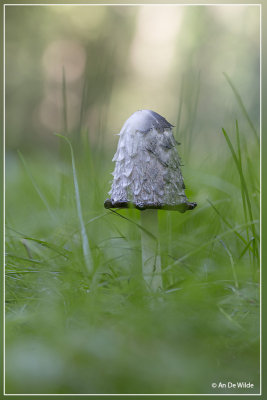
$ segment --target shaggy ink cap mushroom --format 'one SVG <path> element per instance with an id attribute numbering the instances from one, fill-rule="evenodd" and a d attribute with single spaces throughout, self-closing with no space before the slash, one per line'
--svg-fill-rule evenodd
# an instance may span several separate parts
<path id="1" fill-rule="evenodd" d="M 110 198 L 106 200 L 104 204 L 105 208 L 123 208 L 134 207 L 141 210 L 150 209 L 155 209 L 176 210 L 182 212 L 194 209 L 197 204 L 189 202 L 185 194 L 185 187 L 183 177 L 180 168 L 180 159 L 176 147 L 177 143 L 174 138 L 172 131 L 173 125 L 169 123 L 166 119 L 154 111 L 148 110 L 139 110 L 130 116 L 123 126 L 119 135 L 120 137 L 117 150 L 112 160 L 116 162 L 114 171 L 112 174 L 114 178 L 110 192 Z"/>

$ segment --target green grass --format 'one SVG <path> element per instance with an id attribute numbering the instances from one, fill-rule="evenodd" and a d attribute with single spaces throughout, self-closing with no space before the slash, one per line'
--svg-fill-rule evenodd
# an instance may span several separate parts
<path id="1" fill-rule="evenodd" d="M 221 145 L 218 162 L 192 170 L 184 168 L 185 183 L 190 182 L 188 194 L 191 200 L 199 202 L 195 211 L 184 213 L 159 211 L 160 239 L 164 289 L 162 293 L 150 293 L 146 290 L 142 276 L 140 232 L 140 211 L 134 210 L 107 211 L 103 206 L 109 187 L 112 154 L 104 149 L 93 151 L 86 140 L 81 146 L 71 146 L 70 138 L 57 138 L 60 144 L 60 160 L 53 154 L 14 155 L 7 153 L 6 184 L 6 393 L 217 393 L 211 386 L 211 382 L 252 382 L 255 386 L 248 393 L 257 393 L 259 389 L 259 207 L 258 143 L 250 139 L 250 132 L 240 132 L 237 121 L 231 130 L 224 129 L 218 135 Z"/>

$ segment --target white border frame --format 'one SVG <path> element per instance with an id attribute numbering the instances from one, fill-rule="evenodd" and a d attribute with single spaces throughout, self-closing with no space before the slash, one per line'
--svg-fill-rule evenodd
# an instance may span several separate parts
<path id="1" fill-rule="evenodd" d="M 125 4 L 115 3 L 111 4 L 105 3 L 80 4 L 71 3 L 59 4 L 61 3 L 43 4 L 29 4 L 25 3 L 17 4 L 12 4 L 4 3 L 3 6 L 3 184 L 4 188 L 3 203 L 3 224 L 4 228 L 3 237 L 4 241 L 3 246 L 3 259 L 4 263 L 3 272 L 3 395 L 6 396 L 111 396 L 137 396 L 208 396 L 262 396 L 262 189 L 261 191 L 262 185 L 262 3 L 254 4 L 245 3 L 241 4 L 226 3 L 218 4 L 201 3 L 187 4 L 172 3 L 164 4 L 156 4 L 142 3 L 138 4 L 124 3 Z M 59 394 L 29 394 L 5 393 L 5 132 L 5 59 L 5 8 L 13 6 L 51 6 L 81 6 L 85 7 L 90 6 L 147 6 L 151 7 L 156 6 L 172 7 L 179 6 L 191 7 L 194 6 L 225 6 L 229 7 L 234 6 L 251 6 L 260 7 L 260 36 L 259 40 L 260 48 L 260 361 L 260 393 L 247 393 L 243 394 L 233 393 L 218 393 L 196 394 L 112 394 Z"/>

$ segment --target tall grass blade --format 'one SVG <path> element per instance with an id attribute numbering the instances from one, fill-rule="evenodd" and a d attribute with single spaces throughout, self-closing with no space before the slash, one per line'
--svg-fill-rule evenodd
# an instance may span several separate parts
<path id="1" fill-rule="evenodd" d="M 85 76 L 82 92 L 82 96 L 81 103 L 79 120 L 77 134 L 77 141 L 79 141 L 81 134 L 83 123 L 84 116 L 86 107 L 87 95 L 87 86 L 88 86 L 87 82 L 87 78 Z"/>
<path id="2" fill-rule="evenodd" d="M 238 171 L 240 178 L 241 186 L 246 198 L 247 205 L 249 217 L 251 221 L 253 221 L 253 217 L 251 204 L 248 190 L 242 169 L 240 168 L 240 164 L 239 162 L 235 151 L 228 135 L 224 128 L 222 128 L 222 131 L 227 143 L 232 155 L 234 161 Z M 251 227 L 252 234 L 254 238 L 257 238 L 258 236 L 255 229 L 255 225 L 252 222 Z M 258 249 L 255 242 L 253 242 L 254 257 L 255 255 L 256 257 L 257 259 L 258 257 Z"/>
<path id="3" fill-rule="evenodd" d="M 229 76 L 225 73 L 223 73 L 234 94 L 239 105 L 243 113 L 246 118 L 249 125 L 259 145 L 260 141 L 257 131 L 252 122 L 246 109 L 239 93 L 233 84 Z"/>
<path id="4" fill-rule="evenodd" d="M 227 253 L 229 257 L 233 274 L 234 282 L 235 282 L 235 286 L 238 290 L 239 287 L 238 280 L 236 272 L 234 260 L 232 255 L 230 251 L 226 245 L 223 240 L 218 241 L 221 243 Z"/>
<path id="5" fill-rule="evenodd" d="M 207 201 L 216 213 L 218 215 L 228 228 L 233 229 L 234 229 L 232 225 L 228 222 L 211 201 L 207 199 Z M 238 231 L 234 230 L 234 232 L 239 239 L 246 245 L 247 245 L 247 242 L 243 237 Z"/>
<path id="6" fill-rule="evenodd" d="M 6 253 L 6 256 L 13 259 L 13 258 L 17 260 L 25 262 L 26 261 L 28 263 L 40 264 L 44 264 L 44 261 L 39 260 L 30 258 L 22 257 L 15 254 L 10 253 Z"/>
<path id="7" fill-rule="evenodd" d="M 218 306 L 218 308 L 223 315 L 232 323 L 241 330 L 244 330 L 242 326 L 229 315 L 222 307 Z"/>
<path id="8" fill-rule="evenodd" d="M 68 184 L 67 179 L 67 163 L 68 157 L 66 153 L 65 147 L 62 142 L 60 142 L 59 147 L 59 153 L 60 159 L 62 166 L 62 172 L 60 185 L 60 189 L 59 200 L 61 208 L 62 208 L 63 203 L 66 202 L 66 195 L 65 197 L 66 189 Z M 66 80 L 65 69 L 63 65 L 62 70 L 62 130 L 64 135 L 69 136 L 68 130 L 67 107 L 67 93 Z"/>
<path id="9" fill-rule="evenodd" d="M 29 259 L 33 259 L 32 258 L 31 250 L 28 245 L 27 240 L 23 239 L 21 239 L 21 242 L 24 247 L 29 258 Z"/>
<path id="10" fill-rule="evenodd" d="M 65 140 L 68 144 L 70 149 L 71 155 L 72 167 L 74 187 L 75 189 L 75 195 L 77 212 L 80 224 L 81 235 L 82 241 L 82 245 L 84 260 L 86 266 L 89 273 L 91 274 L 93 271 L 93 261 L 92 257 L 88 239 L 82 213 L 82 209 L 80 200 L 80 196 L 77 176 L 76 171 L 75 161 L 74 157 L 73 150 L 71 143 L 68 138 L 62 135 L 58 134 L 55 135 Z"/>
<path id="11" fill-rule="evenodd" d="M 240 169 L 241 170 L 243 175 L 242 159 L 240 141 L 240 136 L 238 124 L 238 122 L 236 119 L 236 130 L 237 146 L 237 150 L 238 160 Z M 245 195 L 243 185 L 241 185 L 241 193 L 243 206 L 244 212 L 245 220 L 247 223 L 247 208 L 245 199 Z"/>
<path id="12" fill-rule="evenodd" d="M 238 122 L 236 119 L 236 133 L 237 149 L 237 153 L 240 169 L 242 172 L 243 173 L 242 161 L 242 157 L 240 141 L 240 136 Z M 244 213 L 245 220 L 246 222 L 248 221 L 247 212 L 247 208 L 246 199 L 244 191 L 243 185 L 241 185 L 241 191 L 242 201 Z M 246 229 L 247 235 L 247 241 L 250 242 L 249 237 L 249 232 L 248 228 Z M 249 251 L 251 251 L 251 246 L 249 246 Z M 252 245 L 253 247 L 254 243 L 252 243 Z"/>
<path id="13" fill-rule="evenodd" d="M 63 130 L 66 136 L 67 134 L 68 136 L 68 130 L 67 111 L 67 97 L 66 82 L 65 69 L 63 66 L 62 71 L 62 96 L 63 114 Z"/>
<path id="14" fill-rule="evenodd" d="M 30 171 L 24 158 L 19 150 L 18 149 L 18 154 L 20 159 L 29 178 L 34 188 L 38 194 L 41 200 L 45 206 L 51 218 L 54 219 L 55 217 L 54 213 L 53 213 L 51 208 L 50 208 L 49 204 L 44 195 L 40 189 L 38 185 Z"/>
<path id="15" fill-rule="evenodd" d="M 95 217 L 94 217 L 88 221 L 86 223 L 85 221 L 85 226 L 86 226 L 95 221 L 96 220 L 97 220 L 106 216 L 110 214 L 107 212 L 105 213 L 104 213 Z M 71 238 L 77 233 L 78 233 L 80 229 L 75 229 L 75 230 L 70 233 L 71 234 L 66 235 L 67 239 L 66 238 L 65 242 L 69 240 Z"/>
<path id="16" fill-rule="evenodd" d="M 260 222 L 257 220 L 255 221 L 251 221 L 245 224 L 242 224 L 235 227 L 226 231 L 225 231 L 219 235 L 216 236 L 216 237 L 206 241 L 206 242 L 195 248 L 193 249 L 195 250 L 190 251 L 178 259 L 173 263 L 169 265 L 164 269 L 164 273 L 171 269 L 182 262 L 186 259 L 204 249 L 210 245 L 218 241 L 223 237 L 228 235 L 239 229 L 245 228 L 254 224 Z"/>
<path id="17" fill-rule="evenodd" d="M 145 232 L 146 234 L 152 238 L 152 239 L 157 240 L 156 236 L 154 235 L 140 224 L 139 224 L 132 220 L 122 215 L 114 210 L 110 209 L 109 210 L 109 211 L 116 215 L 120 217 L 137 226 L 140 230 Z"/>
<path id="18" fill-rule="evenodd" d="M 30 241 L 32 241 L 41 245 L 42 246 L 52 250 L 53 251 L 65 257 L 66 258 L 68 258 L 69 254 L 69 251 L 46 241 L 30 237 L 24 237 L 23 240 Z"/>
<path id="19" fill-rule="evenodd" d="M 256 240 L 254 239 L 256 238 L 251 238 L 250 240 L 245 247 L 241 253 L 239 257 L 239 259 L 240 261 L 250 247 L 251 243 Z"/>

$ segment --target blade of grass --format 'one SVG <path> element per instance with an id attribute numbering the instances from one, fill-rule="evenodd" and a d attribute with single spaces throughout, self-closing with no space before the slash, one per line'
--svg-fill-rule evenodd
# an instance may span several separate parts
<path id="1" fill-rule="evenodd" d="M 63 128 L 65 135 L 68 135 L 68 129 L 67 112 L 67 97 L 66 84 L 66 80 L 65 69 L 63 65 L 62 72 L 62 96 L 63 114 Z"/>
<path id="2" fill-rule="evenodd" d="M 226 245 L 223 240 L 219 240 L 219 241 L 222 245 L 227 253 L 229 257 L 233 274 L 234 282 L 235 282 L 235 286 L 238 290 L 239 287 L 238 280 L 236 272 L 235 265 L 233 258 L 233 257 L 230 251 Z"/>
<path id="3" fill-rule="evenodd" d="M 27 254 L 30 259 L 32 258 L 31 250 L 28 245 L 27 242 L 27 240 L 23 239 L 20 240 L 22 244 L 25 249 Z"/>
<path id="4" fill-rule="evenodd" d="M 240 178 L 241 185 L 243 188 L 246 199 L 249 217 L 251 221 L 253 221 L 253 217 L 251 204 L 249 195 L 248 190 L 245 179 L 236 154 L 232 144 L 228 135 L 224 128 L 222 128 L 222 131 L 227 143 L 232 155 L 234 161 L 238 171 Z M 255 242 L 253 242 L 254 257 L 255 256 L 258 260 L 258 249 Z M 253 237 L 257 238 L 257 236 L 254 224 L 250 225 Z"/>
<path id="5" fill-rule="evenodd" d="M 222 307 L 218 306 L 218 308 L 223 315 L 232 323 L 237 327 L 242 330 L 244 330 L 240 324 L 236 321 L 227 313 L 226 312 Z"/>
<path id="6" fill-rule="evenodd" d="M 237 148 L 237 152 L 240 169 L 242 172 L 243 175 L 242 160 L 241 151 L 240 140 L 240 136 L 238 124 L 238 122 L 236 119 L 236 130 Z M 243 208 L 244 212 L 245 222 L 249 221 L 248 220 L 247 215 L 247 208 L 246 203 L 244 189 L 242 184 L 241 186 L 241 192 Z M 248 229 L 247 232 L 247 239 L 249 239 Z"/>
<path id="7" fill-rule="evenodd" d="M 95 217 L 94 217 L 88 221 L 86 223 L 85 221 L 85 226 L 89 225 L 91 223 L 108 215 L 110 214 L 107 212 L 105 213 L 104 213 Z M 67 238 L 68 239 L 64 240 L 63 244 L 65 243 L 77 233 L 78 233 L 80 229 L 75 229 L 75 230 L 71 232 L 71 233 L 66 236 Z"/>
<path id="8" fill-rule="evenodd" d="M 207 201 L 217 214 L 222 220 L 226 225 L 228 228 L 233 229 L 234 229 L 233 227 L 224 217 L 214 205 L 208 198 Z M 239 239 L 246 245 L 247 245 L 247 242 L 239 232 L 234 230 L 234 232 Z"/>
<path id="9" fill-rule="evenodd" d="M 66 197 L 65 192 L 66 194 L 68 184 L 67 177 L 67 171 L 68 159 L 65 148 L 63 142 L 59 142 L 59 154 L 60 160 L 62 167 L 62 172 L 60 185 L 59 198 L 59 202 L 61 209 L 63 204 L 65 201 L 66 203 Z M 63 65 L 62 70 L 62 124 L 62 128 L 64 135 L 68 136 L 68 130 L 67 109 L 67 95 L 66 80 L 65 69 Z"/>
<path id="10" fill-rule="evenodd" d="M 167 266 L 163 271 L 164 273 L 166 272 L 186 259 L 193 255 L 197 253 L 209 245 L 218 241 L 223 237 L 229 234 L 234 232 L 236 230 L 244 228 L 247 226 L 260 222 L 258 220 L 256 221 L 251 221 L 245 224 L 242 224 L 235 227 L 226 231 L 221 234 L 216 236 L 216 237 L 209 240 L 194 249 L 195 250 L 190 251 L 183 256 L 178 259 L 173 263 Z"/>
<path id="11" fill-rule="evenodd" d="M 39 187 L 32 175 L 30 171 L 24 158 L 19 150 L 18 149 L 18 154 L 20 159 L 29 178 L 34 188 L 35 189 L 46 208 L 49 214 L 52 219 L 55 219 L 55 216 L 50 207 L 48 202 Z"/>
<path id="12" fill-rule="evenodd" d="M 54 134 L 57 136 L 65 140 L 69 146 L 71 154 L 72 167 L 74 187 L 75 189 L 75 195 L 77 212 L 80 224 L 81 235 L 84 260 L 86 266 L 89 273 L 91 274 L 93 270 L 93 261 L 86 231 L 85 224 L 83 218 L 80 197 L 78 182 L 76 171 L 75 161 L 74 156 L 73 149 L 71 143 L 68 138 L 64 136 L 59 134 Z"/>
<path id="13" fill-rule="evenodd" d="M 238 259 L 241 260 L 242 258 L 250 247 L 250 245 L 255 239 L 256 238 L 251 238 L 250 240 L 245 247 L 241 253 Z"/>
<path id="14" fill-rule="evenodd" d="M 86 108 L 87 94 L 88 86 L 87 79 L 85 76 L 82 91 L 82 95 L 80 111 L 78 127 L 77 134 L 77 142 L 80 142 L 80 140 L 82 129 L 84 116 Z"/>
<path id="15" fill-rule="evenodd" d="M 6 253 L 6 257 L 11 257 L 9 258 L 15 259 L 19 261 L 27 262 L 37 264 L 41 264 L 45 263 L 43 261 L 30 258 L 22 257 L 15 254 L 10 253 Z"/>
<path id="16" fill-rule="evenodd" d="M 156 236 L 155 236 L 141 225 L 142 224 L 139 224 L 128 218 L 115 211 L 116 210 L 109 209 L 109 211 L 126 220 L 129 222 L 133 223 L 135 225 L 141 230 L 143 231 L 149 236 L 153 239 L 156 240 Z"/>
<path id="17" fill-rule="evenodd" d="M 233 84 L 229 76 L 225 73 L 223 73 L 234 94 L 239 105 L 243 113 L 246 118 L 249 125 L 259 145 L 260 141 L 257 131 L 253 124 L 246 109 L 239 93 Z"/>
<path id="18" fill-rule="evenodd" d="M 32 241 L 41 245 L 42 246 L 52 250 L 61 255 L 65 257 L 67 259 L 70 252 L 67 250 L 48 242 L 34 238 L 30 237 L 24 237 L 23 240 L 30 241 Z"/>
<path id="19" fill-rule="evenodd" d="M 25 270 L 13 271 L 9 271 L 5 274 L 8 276 L 9 275 L 18 275 L 32 273 L 46 273 L 54 275 L 59 274 L 62 272 L 60 271 L 49 271 L 45 270 L 41 269 L 43 270 Z"/>

